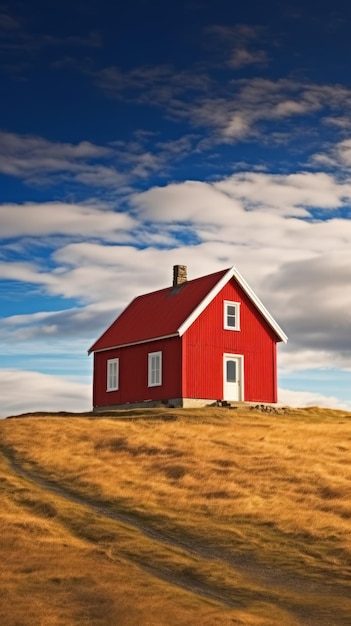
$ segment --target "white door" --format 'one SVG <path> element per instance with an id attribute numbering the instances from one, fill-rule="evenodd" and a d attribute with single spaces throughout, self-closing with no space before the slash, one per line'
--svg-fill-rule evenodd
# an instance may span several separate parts
<path id="1" fill-rule="evenodd" d="M 223 393 L 223 399 L 229 401 L 239 401 L 243 400 L 242 383 L 243 376 L 242 373 L 242 356 L 225 354 L 223 364 L 224 368 L 223 375 L 224 386 Z"/>

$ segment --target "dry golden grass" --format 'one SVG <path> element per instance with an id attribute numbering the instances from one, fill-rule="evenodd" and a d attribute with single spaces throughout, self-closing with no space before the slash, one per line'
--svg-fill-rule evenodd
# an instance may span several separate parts
<path id="1" fill-rule="evenodd" d="M 10 455 L 31 472 L 106 508 L 112 515 L 129 514 L 128 523 L 105 517 L 97 511 L 61 497 L 18 476 L 10 466 L 1 465 L 2 502 L 0 558 L 8 564 L 0 579 L 0 623 L 12 625 L 139 624 L 246 624 L 271 626 L 305 624 L 349 626 L 351 622 L 351 415 L 343 412 L 315 408 L 270 414 L 246 409 L 158 410 L 120 412 L 120 416 L 132 419 L 29 417 L 0 422 L 1 447 L 5 455 Z M 155 534 L 145 536 L 143 527 Z"/>
<path id="2" fill-rule="evenodd" d="M 160 580 L 134 564 L 137 555 L 142 562 L 142 551 L 151 558 L 150 567 L 154 564 L 152 546 L 132 530 L 104 519 L 59 497 L 50 494 L 12 473 L 7 463 L 1 458 L 0 463 L 1 504 L 0 521 L 0 623 L 7 626 L 78 626 L 85 624 L 97 626 L 183 624 L 191 626 L 199 620 L 207 626 L 217 623 L 232 624 L 233 611 L 223 607 L 217 602 L 200 598 Z M 240 610 L 235 612 L 239 623 L 266 624 L 264 619 L 252 620 L 251 616 Z M 175 564 L 184 568 L 181 555 L 176 555 Z M 155 557 L 162 559 L 162 548 Z"/>

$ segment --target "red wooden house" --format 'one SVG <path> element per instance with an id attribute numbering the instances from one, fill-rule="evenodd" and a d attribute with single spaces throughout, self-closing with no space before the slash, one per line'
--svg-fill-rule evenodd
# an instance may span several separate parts
<path id="1" fill-rule="evenodd" d="M 257 297 L 235 267 L 196 279 L 187 281 L 186 266 L 174 266 L 173 271 L 173 285 L 164 289 L 137 297 L 131 303 L 93 345 L 88 352 L 94 354 L 93 401 L 94 410 L 142 405 L 195 406 L 210 404 L 218 400 L 273 403 L 277 401 L 276 344 L 280 341 L 287 342 L 286 335 Z"/>

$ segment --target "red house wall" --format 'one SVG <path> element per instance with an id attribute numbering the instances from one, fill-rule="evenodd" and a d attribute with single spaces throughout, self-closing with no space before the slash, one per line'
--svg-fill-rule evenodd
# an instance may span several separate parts
<path id="1" fill-rule="evenodd" d="M 93 403 L 94 407 L 112 406 L 129 402 L 141 402 L 147 400 L 158 400 L 181 397 L 181 339 L 177 337 L 163 340 L 116 349 L 94 353 L 94 372 Z M 148 353 L 162 351 L 162 386 L 148 387 Z M 119 358 L 119 391 L 107 391 L 107 359 Z"/>
<path id="2" fill-rule="evenodd" d="M 222 290 L 184 334 L 183 339 L 183 397 L 194 398 L 223 399 L 223 353 L 228 353 L 244 355 L 244 400 L 262 402 L 277 402 L 276 367 L 276 336 L 240 287 L 232 279 Z M 240 302 L 240 331 L 227 330 L 223 329 L 224 300 Z"/>

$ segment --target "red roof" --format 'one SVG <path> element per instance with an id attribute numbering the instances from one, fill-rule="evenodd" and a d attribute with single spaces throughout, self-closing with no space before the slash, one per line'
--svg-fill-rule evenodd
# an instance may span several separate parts
<path id="1" fill-rule="evenodd" d="M 127 345 L 145 342 L 155 339 L 183 334 L 228 281 L 234 278 L 276 334 L 278 340 L 286 343 L 287 337 L 284 332 L 270 314 L 234 266 L 216 273 L 186 282 L 176 287 L 171 287 L 137 297 L 130 304 L 94 344 L 90 349 L 88 353 Z"/>
<path id="2" fill-rule="evenodd" d="M 122 345 L 142 342 L 161 337 L 176 335 L 179 328 L 227 272 L 227 269 L 207 276 L 188 281 L 177 287 L 171 287 L 136 297 L 95 343 L 90 349 L 89 353 Z"/>

